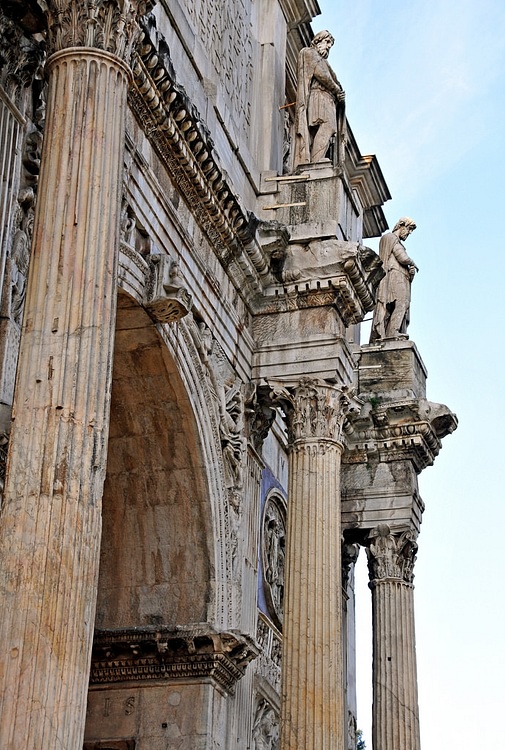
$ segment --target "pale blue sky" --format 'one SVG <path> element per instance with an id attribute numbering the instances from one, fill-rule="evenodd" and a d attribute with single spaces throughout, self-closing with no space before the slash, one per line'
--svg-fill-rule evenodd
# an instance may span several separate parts
<path id="1" fill-rule="evenodd" d="M 426 504 L 416 567 L 416 616 L 422 744 L 424 750 L 470 750 L 505 747 L 502 724 L 505 701 L 505 561 L 503 534 L 505 527 L 504 445 L 501 437 L 505 415 L 505 359 L 502 342 L 505 323 L 503 304 L 505 250 L 500 227 L 504 216 L 505 144 L 505 3 L 501 0 L 319 0 L 323 15 L 313 21 L 314 31 L 327 27 L 337 39 L 329 59 L 346 91 L 348 118 L 363 154 L 376 153 L 393 198 L 384 208 L 390 227 L 404 214 L 413 217 L 419 225 L 406 246 L 420 269 L 413 284 L 410 332 L 428 369 L 428 399 L 448 404 L 461 420 L 457 432 L 447 437 L 435 465 L 420 476 L 421 493 Z M 367 676 L 360 686 L 360 725 L 371 750 Z M 364 665 L 371 659 L 361 642 Z M 377 250 L 377 241 L 367 242 Z"/>

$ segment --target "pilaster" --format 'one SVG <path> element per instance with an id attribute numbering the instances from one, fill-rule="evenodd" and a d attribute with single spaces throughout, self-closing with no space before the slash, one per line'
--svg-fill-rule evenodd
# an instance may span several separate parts
<path id="1" fill-rule="evenodd" d="M 373 725 L 372 729 L 374 750 L 420 750 L 420 744 L 413 592 L 413 569 L 417 548 L 414 532 L 408 531 L 397 531 L 382 523 L 369 533 L 370 542 L 367 550 L 372 598 L 373 628 Z"/>
<path id="2" fill-rule="evenodd" d="M 283 660 L 281 698 L 281 749 L 286 750 L 327 748 L 331 750 L 344 750 L 344 693 L 342 631 L 340 516 L 339 487 L 340 482 L 341 428 L 350 400 L 344 389 L 329 386 L 325 382 L 303 378 L 295 388 L 274 393 L 287 414 L 290 449 L 289 468 L 289 493 L 283 633 Z"/>
<path id="3" fill-rule="evenodd" d="M 83 2 L 48 2 L 48 101 L 30 269 L 26 297 L 0 535 L 0 603 L 4 615 L 1 632 L 5 656 L 0 681 L 2 696 L 1 748 L 80 748 L 82 741 L 95 608 L 101 526 L 101 499 L 105 470 L 115 312 L 121 178 L 129 55 L 139 12 L 145 11 L 145 3 Z"/>

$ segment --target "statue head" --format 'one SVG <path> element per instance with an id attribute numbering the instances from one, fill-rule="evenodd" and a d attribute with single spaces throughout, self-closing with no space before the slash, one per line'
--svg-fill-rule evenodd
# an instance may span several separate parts
<path id="1" fill-rule="evenodd" d="M 322 30 L 315 35 L 311 43 L 311 46 L 317 49 L 317 50 L 322 57 L 326 58 L 328 57 L 330 48 L 334 45 L 334 38 L 328 30 Z"/>
<path id="2" fill-rule="evenodd" d="M 416 224 L 413 219 L 407 217 L 403 217 L 398 220 L 392 232 L 398 234 L 401 240 L 405 240 L 416 228 Z"/>

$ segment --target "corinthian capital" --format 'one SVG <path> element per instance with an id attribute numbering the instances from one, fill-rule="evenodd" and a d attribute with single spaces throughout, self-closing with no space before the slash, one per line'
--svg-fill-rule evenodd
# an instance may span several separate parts
<path id="1" fill-rule="evenodd" d="M 414 578 L 413 569 L 418 547 L 414 532 L 409 530 L 401 533 L 393 533 L 387 524 L 381 524 L 369 533 L 370 542 L 367 552 L 369 568 L 370 581 L 372 585 L 378 581 L 386 579 L 397 579 L 411 584 Z"/>
<path id="2" fill-rule="evenodd" d="M 155 0 L 48 0 L 48 45 L 50 54 L 71 47 L 79 47 L 96 48 L 111 53 L 128 62 L 133 44 L 138 32 L 137 19 L 149 11 L 155 4 Z"/>
<path id="3" fill-rule="evenodd" d="M 314 438 L 329 439 L 340 443 L 344 419 L 351 406 L 351 394 L 345 386 L 340 388 L 332 386 L 321 380 L 308 378 L 302 378 L 296 387 L 275 389 L 272 393 L 272 400 L 281 404 L 287 416 L 288 434 L 290 443 L 300 440 Z"/>

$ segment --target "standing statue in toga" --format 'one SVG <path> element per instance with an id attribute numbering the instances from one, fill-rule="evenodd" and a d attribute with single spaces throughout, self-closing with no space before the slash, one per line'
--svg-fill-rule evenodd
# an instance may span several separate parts
<path id="1" fill-rule="evenodd" d="M 379 286 L 377 296 L 377 302 L 374 312 L 370 339 L 371 343 L 378 340 L 388 338 L 408 338 L 406 333 L 410 317 L 411 282 L 418 268 L 415 263 L 407 254 L 403 243 L 416 227 L 415 221 L 407 217 L 403 217 L 396 224 L 393 231 L 382 236 L 379 247 L 379 255 L 386 273 Z"/>
<path id="2" fill-rule="evenodd" d="M 320 31 L 312 41 L 311 46 L 301 50 L 298 59 L 298 81 L 295 125 L 296 133 L 294 163 L 295 168 L 300 164 L 315 163 L 324 160 L 328 150 L 331 138 L 338 132 L 338 160 L 341 164 L 343 160 L 342 154 L 345 136 L 345 94 L 334 72 L 327 61 L 329 51 L 334 43 L 334 37 L 327 31 Z"/>

